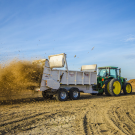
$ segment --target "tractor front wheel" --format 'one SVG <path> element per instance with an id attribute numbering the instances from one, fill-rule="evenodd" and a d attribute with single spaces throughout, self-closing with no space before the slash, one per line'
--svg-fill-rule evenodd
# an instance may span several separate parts
<path id="1" fill-rule="evenodd" d="M 121 85 L 118 79 L 113 79 L 110 81 L 109 88 L 110 94 L 113 96 L 119 96 L 121 93 Z"/>
<path id="2" fill-rule="evenodd" d="M 126 94 L 131 94 L 132 92 L 132 87 L 130 83 L 125 83 L 123 88 L 123 92 L 126 96 Z"/>

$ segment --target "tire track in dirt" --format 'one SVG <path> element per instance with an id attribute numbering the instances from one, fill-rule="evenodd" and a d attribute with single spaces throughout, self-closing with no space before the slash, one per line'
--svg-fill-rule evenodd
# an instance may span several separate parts
<path id="1" fill-rule="evenodd" d="M 133 103 L 130 102 L 131 106 L 130 104 L 128 107 L 123 106 L 125 105 L 123 104 L 119 107 L 115 106 L 117 107 L 112 107 L 112 109 L 111 107 L 112 111 L 109 111 L 109 118 L 112 120 L 116 127 L 120 128 L 119 129 L 122 133 L 123 134 L 128 134 L 126 135 L 130 134 L 134 134 L 135 132 L 135 125 L 134 120 L 130 117 L 129 113 L 130 114 Z"/>
<path id="2" fill-rule="evenodd" d="M 84 119 L 83 121 L 84 131 L 86 135 L 87 133 L 87 121 L 86 114 L 83 119 Z"/>
<path id="3" fill-rule="evenodd" d="M 121 126 L 122 124 L 122 123 L 119 119 L 115 111 L 116 111 L 117 108 L 116 107 L 112 107 L 108 112 L 108 116 L 109 114 L 108 118 L 112 121 L 112 125 L 114 125 L 114 126 L 117 131 L 117 133 L 123 134 L 127 134 L 126 131 L 123 130 Z M 118 108 L 119 108 L 119 107 L 118 106 Z"/>
<path id="4" fill-rule="evenodd" d="M 135 134 L 135 127 L 134 118 L 135 118 L 133 114 L 135 114 L 135 109 L 129 109 L 134 107 L 135 102 L 133 96 L 131 99 L 129 96 L 124 100 L 120 98 L 122 97 L 112 97 L 107 100 L 107 102 L 103 102 L 96 104 L 95 102 L 94 105 L 89 105 L 87 111 L 84 115 L 83 121 L 84 133 L 85 135 L 94 134 L 105 135 L 118 134 L 129 134 Z M 127 100 L 129 102 L 128 104 L 130 104 L 128 107 L 127 104 Z M 126 109 L 125 107 L 126 105 Z M 131 115 L 132 113 L 132 117 Z"/>
<path id="5" fill-rule="evenodd" d="M 99 134 L 99 135 L 103 133 L 104 135 L 108 130 L 104 127 L 106 127 L 104 122 L 102 118 L 103 114 L 102 116 L 103 113 L 101 109 L 101 112 L 100 109 L 102 108 L 98 107 L 100 106 L 94 105 L 88 109 L 90 109 L 90 111 L 86 114 L 87 118 L 88 123 L 87 121 L 88 124 L 87 127 L 88 127 L 88 131 L 87 129 L 88 133 L 86 134 L 93 134 L 91 135 L 95 134 Z M 99 114 L 100 111 L 100 115 Z"/>
<path id="6" fill-rule="evenodd" d="M 87 111 L 83 119 L 83 124 L 85 135 L 89 135 L 90 133 L 88 126 L 88 122 L 87 115 L 88 111 Z M 91 132 L 92 132 L 92 131 L 91 130 Z"/>
<path id="7" fill-rule="evenodd" d="M 0 124 L 0 126 L 4 126 L 15 123 L 19 122 L 33 118 L 34 118 L 41 115 L 45 114 L 47 113 L 40 113 L 33 115 L 34 116 L 27 117 L 20 119 L 9 122 L 5 122 L 4 124 Z M 47 115 L 46 119 L 47 118 L 52 117 L 56 114 L 58 113 L 54 113 L 55 114 Z"/>
<path id="8" fill-rule="evenodd" d="M 87 117 L 88 113 L 87 111 L 83 119 L 83 123 L 85 135 L 88 135 L 93 134 L 93 128 L 92 130 L 91 126 L 89 126 L 88 118 Z"/>
<path id="9" fill-rule="evenodd" d="M 6 123 L 0 124 L 1 129 L 0 127 L 0 131 L 2 134 L 6 134 L 5 129 L 3 131 L 1 128 L 4 127 L 8 126 L 9 128 L 10 124 L 12 128 L 8 129 L 8 133 L 13 133 L 10 131 L 17 130 L 15 129 L 24 131 L 31 130 L 37 127 L 38 126 L 30 127 L 29 126 L 34 124 L 34 122 L 37 126 L 41 121 L 43 122 L 44 120 L 47 126 L 47 123 L 49 123 L 49 119 L 53 119 L 54 118 L 56 122 L 57 121 L 60 121 L 56 119 L 58 118 L 56 118 L 55 117 L 57 114 L 57 117 L 62 117 L 63 115 L 63 113 L 64 113 L 64 117 L 68 116 L 69 115 L 74 115 L 74 113 L 72 113 L 65 111 L 66 112 L 58 112 L 49 114 L 51 113 L 49 112 L 48 111 L 49 115 L 48 116 L 46 112 L 36 114 L 29 117 L 25 117 L 22 119 L 15 120 L 8 122 L 4 122 Z M 25 127 L 25 129 L 23 128 L 21 127 Z M 40 115 L 40 119 L 39 117 Z"/>
<path id="10" fill-rule="evenodd" d="M 128 111 L 127 113 L 126 113 L 128 118 L 135 124 L 135 118 L 132 117 L 129 113 Z M 134 114 L 135 114 L 135 113 L 134 112 Z"/>

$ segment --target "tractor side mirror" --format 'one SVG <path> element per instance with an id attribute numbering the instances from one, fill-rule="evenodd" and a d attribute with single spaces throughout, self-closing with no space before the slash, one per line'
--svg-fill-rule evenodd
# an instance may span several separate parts
<path id="1" fill-rule="evenodd" d="M 121 67 L 119 70 L 119 73 L 121 73 Z"/>
<path id="2" fill-rule="evenodd" d="M 119 76 L 121 76 L 121 67 L 119 70 Z"/>

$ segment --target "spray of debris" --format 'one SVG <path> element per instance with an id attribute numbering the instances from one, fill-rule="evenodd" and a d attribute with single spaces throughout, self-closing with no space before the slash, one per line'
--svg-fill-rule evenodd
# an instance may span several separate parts
<path id="1" fill-rule="evenodd" d="M 20 61 L 14 60 L 10 62 L 10 63 L 3 66 L 1 63 L 0 68 L 0 93 L 7 97 L 8 100 L 12 94 L 13 91 L 15 91 L 17 92 L 21 90 L 33 89 L 34 87 L 38 87 L 41 80 L 41 78 L 43 70 L 42 65 L 38 63 L 33 63 L 29 61 Z"/>

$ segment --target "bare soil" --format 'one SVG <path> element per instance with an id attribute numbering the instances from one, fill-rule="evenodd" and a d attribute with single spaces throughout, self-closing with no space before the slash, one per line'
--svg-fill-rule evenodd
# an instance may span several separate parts
<path id="1" fill-rule="evenodd" d="M 81 94 L 81 98 L 78 100 L 69 100 L 65 102 L 59 102 L 54 99 L 48 100 L 44 100 L 41 96 L 41 92 L 34 93 L 33 91 L 29 91 L 29 94 L 24 91 L 21 93 L 22 97 L 16 96 L 12 96 L 14 99 L 0 101 L 0 134 L 5 135 L 9 135 L 14 134 L 21 135 L 25 134 L 32 135 L 39 135 L 37 134 L 46 135 L 54 135 L 58 134 L 67 135 L 65 134 L 72 135 L 77 134 L 83 135 L 87 135 L 91 134 L 95 135 L 98 134 L 109 135 L 113 134 L 120 135 L 130 135 L 128 134 L 135 135 L 135 84 L 132 84 L 133 88 L 133 93 L 130 95 L 122 95 L 118 97 L 113 97 L 104 95 L 102 96 L 94 96 L 90 94 Z"/>

